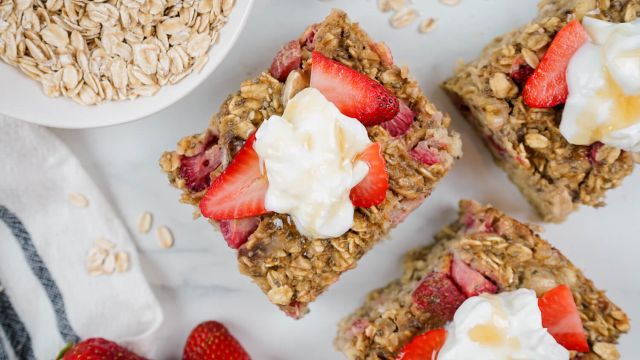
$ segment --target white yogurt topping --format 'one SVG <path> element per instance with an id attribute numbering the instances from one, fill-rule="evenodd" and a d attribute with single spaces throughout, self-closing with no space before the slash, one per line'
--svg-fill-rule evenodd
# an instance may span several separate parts
<path id="1" fill-rule="evenodd" d="M 349 197 L 350 190 L 366 176 L 369 170 L 367 164 L 361 161 L 354 161 L 356 155 L 360 153 L 371 143 L 365 127 L 357 120 L 344 115 L 315 88 L 308 88 L 303 90 L 288 102 L 282 117 L 274 115 L 260 126 L 257 132 L 254 147 L 265 167 L 269 182 L 265 205 L 267 210 L 289 214 L 302 235 L 314 238 L 328 238 L 340 236 L 353 226 L 354 207 Z"/>
<path id="2" fill-rule="evenodd" d="M 491 360 L 569 360 L 569 352 L 554 339 L 542 325 L 541 313 L 538 307 L 538 300 L 534 291 L 526 289 L 519 289 L 512 292 L 506 292 L 494 295 L 486 294 L 469 298 L 462 304 L 456 312 L 453 321 L 447 325 L 447 338 L 443 347 L 438 356 L 438 360 L 458 360 L 462 359 Z"/>
<path id="3" fill-rule="evenodd" d="M 571 144 L 586 145 L 599 141 L 607 145 L 634 152 L 640 151 L 640 21 L 616 24 L 591 18 L 585 16 L 583 23 L 592 40 L 581 47 L 572 58 L 567 69 L 567 79 L 569 90 L 569 96 L 565 105 L 560 128 L 562 134 Z"/>

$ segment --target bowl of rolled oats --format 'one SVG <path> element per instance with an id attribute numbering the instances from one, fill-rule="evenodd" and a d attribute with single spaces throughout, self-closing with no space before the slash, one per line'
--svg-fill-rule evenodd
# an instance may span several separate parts
<path id="1" fill-rule="evenodd" d="M 242 30 L 253 4 L 252 0 L 0 0 L 0 113 L 19 119 L 47 126 L 66 128 L 87 128 L 119 124 L 145 117 L 163 109 L 185 96 L 207 78 L 226 56 Z"/>

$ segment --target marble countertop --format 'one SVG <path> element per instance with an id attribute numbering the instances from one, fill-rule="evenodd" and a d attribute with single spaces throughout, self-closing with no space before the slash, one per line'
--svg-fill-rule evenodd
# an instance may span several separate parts
<path id="1" fill-rule="evenodd" d="M 450 104 L 438 86 L 451 72 L 458 58 L 472 59 L 490 39 L 528 21 L 536 11 L 535 0 L 465 0 L 457 7 L 443 6 L 435 0 L 413 1 L 423 16 L 439 18 L 438 27 L 431 34 L 417 34 L 416 25 L 396 31 L 387 24 L 389 14 L 379 13 L 374 0 L 257 0 L 245 30 L 227 58 L 208 80 L 189 95 L 166 110 L 139 121 L 114 127 L 85 130 L 54 130 L 76 154 L 125 222 L 140 251 L 143 269 L 163 307 L 166 321 L 154 340 L 163 359 L 177 359 L 190 329 L 201 321 L 211 319 L 223 321 L 256 359 L 332 359 L 341 357 L 332 347 L 337 321 L 362 303 L 367 292 L 399 276 L 401 256 L 409 249 L 430 242 L 432 234 L 454 218 L 457 201 L 463 197 L 491 203 L 522 220 L 537 221 L 536 216 L 506 177 L 494 164 L 480 142 Z M 300 322 L 287 318 L 269 302 L 259 289 L 238 272 L 234 253 L 205 220 L 193 221 L 191 207 L 178 203 L 179 192 L 169 186 L 157 163 L 162 151 L 172 149 L 180 137 L 201 131 L 228 93 L 235 90 L 241 81 L 257 74 L 267 66 L 282 43 L 297 36 L 309 24 L 321 20 L 334 7 L 344 9 L 376 39 L 386 41 L 399 64 L 407 64 L 434 102 L 454 116 L 453 128 L 462 133 L 465 155 L 422 207 L 370 253 L 352 270 L 311 306 L 311 313 Z M 640 317 L 640 285 L 638 227 L 640 173 L 636 172 L 620 188 L 609 193 L 607 207 L 599 210 L 583 208 L 562 225 L 547 225 L 544 235 L 566 254 L 635 319 Z M 176 241 L 172 249 L 162 250 L 153 234 L 142 236 L 135 231 L 138 214 L 146 210 L 153 212 L 155 224 L 172 228 Z M 640 358 L 639 330 L 621 339 L 623 359 Z"/>

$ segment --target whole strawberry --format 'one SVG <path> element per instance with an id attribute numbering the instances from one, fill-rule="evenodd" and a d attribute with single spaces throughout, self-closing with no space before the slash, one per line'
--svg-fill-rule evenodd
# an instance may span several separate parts
<path id="1" fill-rule="evenodd" d="M 114 342 L 101 338 L 91 338 L 82 341 L 63 353 L 61 359 L 64 360 L 146 360 L 146 359 L 130 351 Z"/>
<path id="2" fill-rule="evenodd" d="M 235 339 L 223 324 L 215 321 L 207 321 L 200 324 L 193 329 L 186 342 L 183 354 L 183 360 L 250 360 L 250 357 L 239 342 Z"/>

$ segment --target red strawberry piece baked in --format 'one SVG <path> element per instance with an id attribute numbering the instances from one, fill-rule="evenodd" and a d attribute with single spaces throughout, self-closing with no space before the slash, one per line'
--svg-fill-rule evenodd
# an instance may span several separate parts
<path id="1" fill-rule="evenodd" d="M 342 321 L 334 345 L 350 359 L 437 359 L 437 354 L 452 356 L 468 353 L 469 349 L 482 349 L 484 358 L 497 347 L 506 352 L 524 348 L 539 354 L 542 347 L 557 358 L 564 353 L 570 360 L 595 359 L 615 359 L 617 355 L 616 344 L 620 335 L 629 330 L 629 320 L 626 314 L 619 308 L 561 253 L 540 237 L 528 226 L 491 207 L 468 201 L 461 201 L 459 219 L 447 226 L 435 236 L 435 243 L 409 252 L 405 257 L 403 275 L 388 285 L 369 294 L 364 305 Z M 523 325 L 522 319 L 526 319 L 527 330 L 508 328 Z M 521 346 L 508 350 L 517 338 Z M 503 306 L 517 297 L 519 301 Z M 489 303 L 493 311 L 486 313 Z"/>
<path id="2" fill-rule="evenodd" d="M 183 353 L 182 360 L 218 360 L 227 359 L 232 360 L 248 360 L 252 359 L 242 346 L 228 330 L 224 325 L 216 321 L 206 321 L 195 327 L 190 334 L 186 342 Z"/>
<path id="3" fill-rule="evenodd" d="M 459 136 L 447 130 L 450 119 L 429 102 L 415 81 L 394 64 L 389 48 L 372 40 L 356 23 L 352 23 L 343 12 L 334 11 L 323 22 L 309 26 L 298 39 L 287 42 L 274 57 L 269 71 L 242 83 L 238 91 L 229 96 L 203 133 L 181 139 L 177 151 L 165 153 L 160 162 L 171 183 L 182 191 L 181 201 L 197 206 L 201 214 L 217 225 L 229 247 L 236 249 L 240 271 L 250 277 L 285 314 L 299 319 L 308 312 L 308 306 L 346 271 L 355 267 L 359 259 L 424 201 L 461 153 Z M 298 95 L 312 97 L 317 106 L 331 113 L 303 114 L 299 118 L 314 118 L 346 122 L 341 128 L 351 131 L 348 144 L 336 137 L 335 143 L 358 150 L 349 155 L 354 177 L 337 198 L 350 201 L 352 206 L 339 206 L 341 210 L 353 213 L 353 226 L 340 235 L 317 236 L 296 224 L 296 218 L 284 211 L 268 211 L 267 199 L 277 185 L 269 183 L 268 160 L 262 161 L 256 149 L 255 134 L 277 117 L 284 119 L 296 110 L 285 111 Z M 292 161 L 308 155 L 314 144 L 315 133 L 311 133 L 298 154 L 290 156 Z M 429 161 L 412 156 L 412 149 L 429 151 Z M 219 152 L 211 150 L 216 145 Z M 287 169 L 284 159 L 282 169 Z"/>

